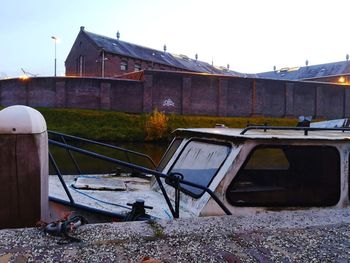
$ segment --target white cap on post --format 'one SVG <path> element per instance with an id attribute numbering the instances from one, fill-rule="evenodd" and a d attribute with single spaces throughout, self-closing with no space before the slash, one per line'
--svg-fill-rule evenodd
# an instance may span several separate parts
<path id="1" fill-rule="evenodd" d="M 11 106 L 4 109 L 0 111 L 0 134 L 37 134 L 45 132 L 47 129 L 46 122 L 44 118 L 40 112 L 30 107 L 21 105 L 14 105 L 16 106 Z"/>

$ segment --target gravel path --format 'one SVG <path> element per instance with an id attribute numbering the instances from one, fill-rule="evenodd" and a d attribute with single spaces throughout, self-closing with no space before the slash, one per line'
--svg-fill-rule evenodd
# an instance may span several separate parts
<path id="1" fill-rule="evenodd" d="M 48 235 L 36 228 L 5 230 L 0 230 L 0 263 L 9 262 L 138 262 L 145 256 L 149 256 L 159 262 L 350 262 L 350 209 L 331 209 L 279 212 L 264 213 L 253 216 L 234 216 L 212 217 L 196 219 L 181 219 L 169 221 L 137 222 L 85 225 L 70 234 L 75 237 L 80 238 L 83 242 L 75 243 L 65 243 L 65 239 Z"/>

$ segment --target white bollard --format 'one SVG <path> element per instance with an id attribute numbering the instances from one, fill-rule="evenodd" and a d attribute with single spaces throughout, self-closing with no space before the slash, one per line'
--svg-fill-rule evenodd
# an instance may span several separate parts
<path id="1" fill-rule="evenodd" d="M 0 111 L 0 218 L 0 228 L 11 228 L 35 226 L 38 221 L 47 221 L 49 212 L 48 203 L 48 139 L 46 123 L 44 118 L 41 113 L 34 109 L 26 106 L 17 105 L 8 107 Z"/>

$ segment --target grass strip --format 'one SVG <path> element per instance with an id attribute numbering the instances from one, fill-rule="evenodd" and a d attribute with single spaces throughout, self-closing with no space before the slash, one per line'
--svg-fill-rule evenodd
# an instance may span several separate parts
<path id="1" fill-rule="evenodd" d="M 93 110 L 71 109 L 37 108 L 45 118 L 47 123 L 48 129 L 68 134 L 96 140 L 103 141 L 145 141 L 147 134 L 145 128 L 146 122 L 151 114 L 132 114 L 109 111 Z M 191 116 L 168 114 L 167 131 L 161 140 L 167 140 L 171 137 L 170 133 L 177 128 L 190 128 L 213 127 L 217 124 L 223 124 L 231 128 L 241 128 L 246 127 L 248 123 L 252 124 L 261 125 L 266 124 L 272 126 L 295 126 L 297 122 L 297 118 L 278 118 L 256 117 L 222 117 L 200 116 Z"/>

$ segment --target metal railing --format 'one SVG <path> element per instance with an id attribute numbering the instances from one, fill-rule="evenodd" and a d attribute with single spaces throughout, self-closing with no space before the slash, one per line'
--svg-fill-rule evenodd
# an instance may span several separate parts
<path id="1" fill-rule="evenodd" d="M 96 145 L 112 149 L 122 153 L 125 154 L 126 159 L 130 162 L 131 156 L 135 156 L 143 158 L 147 162 L 149 163 L 151 167 L 155 169 L 156 168 L 156 164 L 155 163 L 151 157 L 145 154 L 134 151 L 116 146 L 96 141 L 83 138 L 53 131 L 48 131 L 48 134 L 52 136 L 52 135 L 55 136 L 61 140 L 64 144 L 68 145 L 67 140 L 78 142 L 82 142 L 87 143 L 91 145 Z M 68 153 L 78 173 L 81 174 L 81 170 L 79 165 L 75 158 L 70 150 L 67 150 Z"/>
<path id="2" fill-rule="evenodd" d="M 345 127 L 343 128 L 330 128 L 310 127 L 296 127 L 276 126 L 268 126 L 263 125 L 259 126 L 249 126 L 242 130 L 240 134 L 243 135 L 248 131 L 253 130 L 264 130 L 264 132 L 267 132 L 267 130 L 280 130 L 299 131 L 304 131 L 304 135 L 307 136 L 310 130 L 311 131 L 340 131 L 344 132 L 346 131 L 350 131 L 350 128 Z"/>
<path id="3" fill-rule="evenodd" d="M 50 139 L 49 140 L 49 144 L 63 148 L 70 152 L 71 159 L 79 167 L 72 153 L 75 152 L 95 158 L 116 164 L 120 166 L 134 170 L 142 173 L 154 175 L 171 213 L 174 218 L 178 218 L 180 213 L 179 208 L 181 187 L 180 184 L 191 186 L 202 190 L 210 195 L 214 200 L 223 210 L 227 215 L 231 215 L 231 213 L 228 209 L 214 193 L 214 192 L 207 187 L 188 181 L 182 179 L 184 176 L 176 176 L 179 174 L 169 174 L 171 175 L 164 174 L 156 170 L 151 169 L 135 164 L 110 157 L 91 151 L 70 145 L 65 142 L 60 142 Z M 72 139 L 76 139 L 82 141 L 100 145 L 112 148 L 117 148 L 117 149 L 131 154 L 135 154 L 139 156 L 146 156 L 144 154 L 132 151 L 106 144 L 60 133 L 50 131 L 49 133 Z M 61 172 L 51 153 L 49 153 L 49 159 L 58 176 L 69 199 L 70 204 L 74 205 L 75 203 L 73 198 L 68 188 L 65 183 Z M 171 186 L 175 188 L 175 204 L 173 205 L 165 189 L 161 178 L 174 182 Z M 151 160 L 154 165 L 153 160 L 147 156 Z M 153 168 L 156 168 L 155 164 Z"/>

